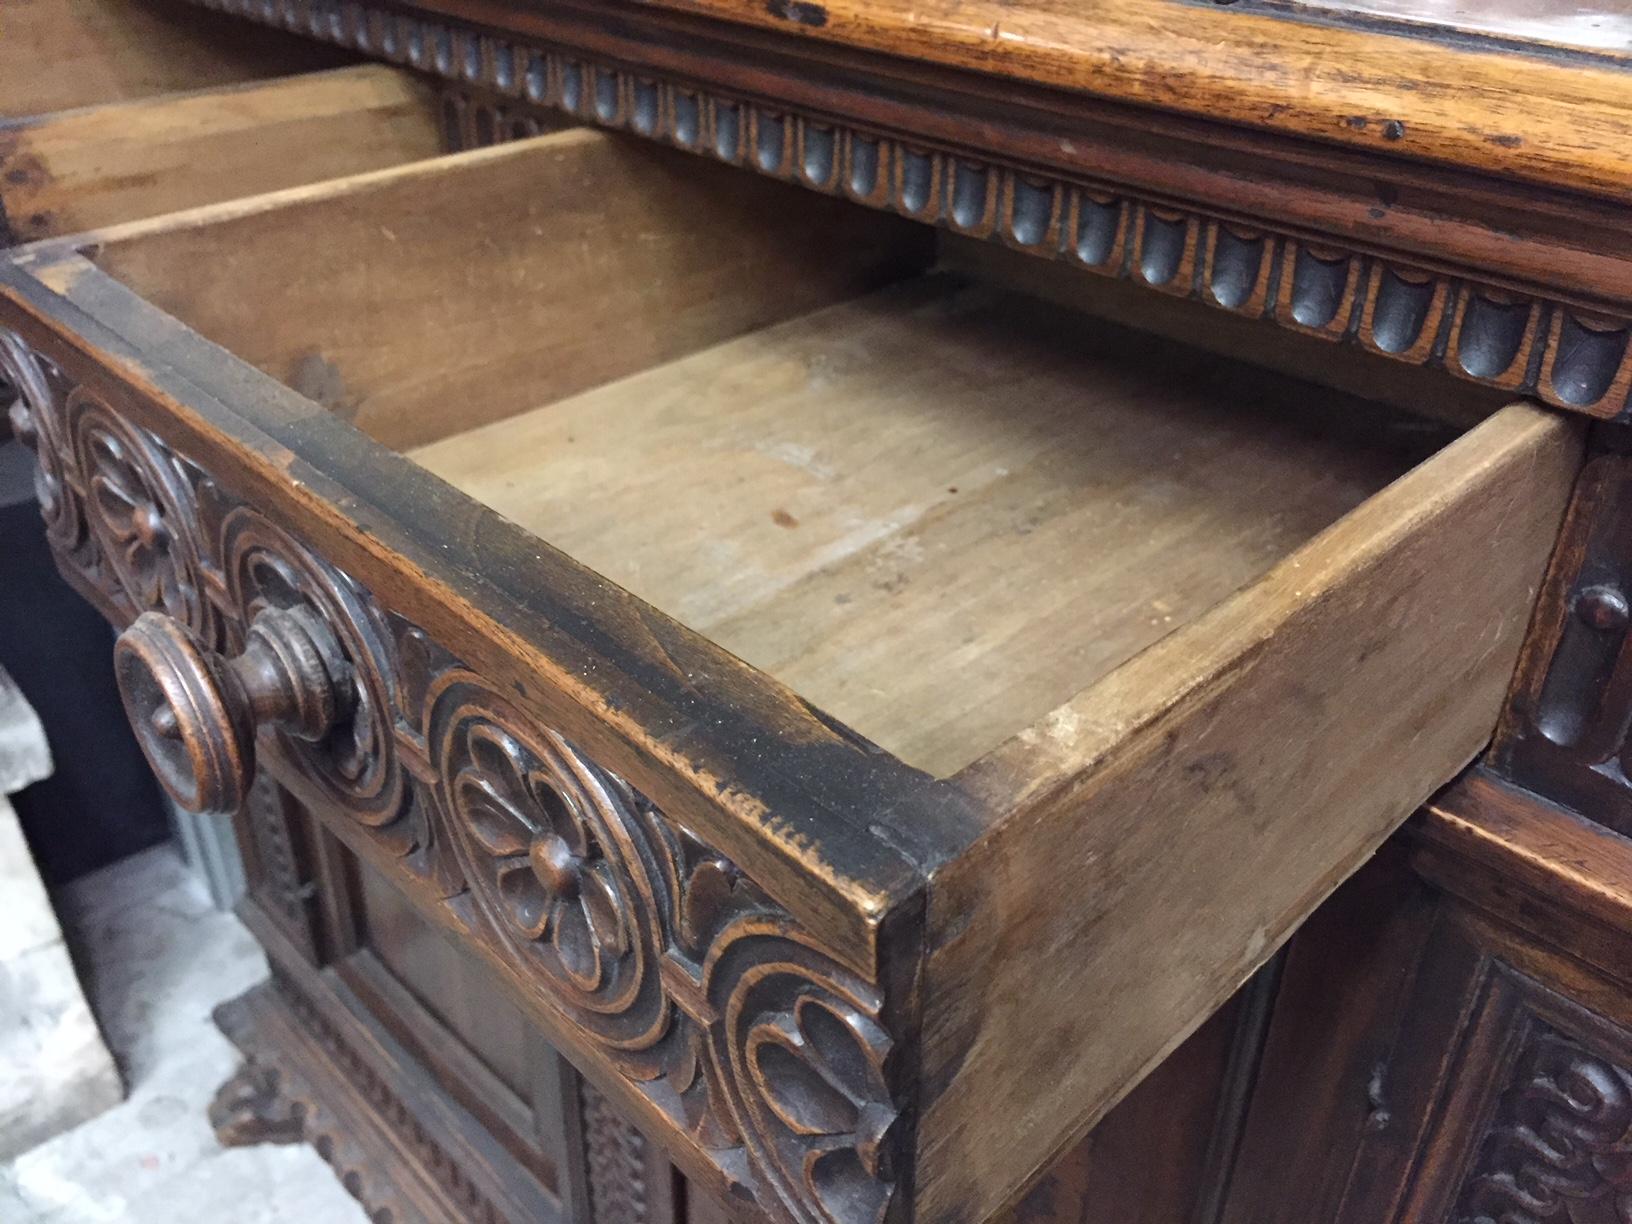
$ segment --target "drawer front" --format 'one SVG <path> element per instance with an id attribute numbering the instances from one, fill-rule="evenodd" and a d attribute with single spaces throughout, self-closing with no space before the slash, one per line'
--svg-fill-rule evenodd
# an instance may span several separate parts
<path id="1" fill-rule="evenodd" d="M 892 1173 L 877 1143 L 892 1139 L 891 1041 L 866 909 L 842 905 L 856 883 L 797 874 L 787 890 L 817 894 L 817 924 L 802 924 L 698 829 L 752 837 L 763 810 L 798 810 L 726 775 L 726 754 L 687 738 L 686 726 L 741 725 L 741 710 L 708 718 L 664 716 L 651 739 L 629 726 L 628 710 L 650 715 L 654 685 L 627 699 L 587 692 L 576 678 L 601 672 L 578 645 L 569 664 L 514 645 L 518 629 L 587 622 L 555 600 L 507 598 L 508 610 L 488 620 L 471 603 L 494 594 L 485 579 L 444 571 L 440 582 L 423 567 L 441 548 L 412 545 L 380 512 L 300 460 L 197 388 L 152 367 L 84 317 L 67 345 L 28 318 L 7 334 L 7 374 L 22 391 L 13 427 L 39 449 L 41 502 L 66 575 L 120 623 L 159 610 L 204 649 L 238 655 L 267 607 L 308 609 L 357 679 L 354 703 L 320 740 L 262 737 L 263 760 L 352 849 L 491 965 L 551 1035 L 593 1070 L 626 1112 L 660 1135 L 704 1185 L 804 1219 L 806 1152 L 865 1146 L 875 1208 L 889 1199 Z M 792 1033 L 791 1057 L 853 1067 L 862 1075 L 852 1130 L 811 1134 L 789 1123 L 754 1069 L 753 1049 Z M 244 730 L 220 719 L 189 725 L 195 762 L 180 765 L 207 804 L 232 806 L 243 769 Z M 513 840 L 530 836 L 560 850 L 558 892 L 514 899 L 507 887 Z M 355 449 L 323 417 L 310 454 Z M 759 835 L 741 858 L 769 865 L 788 850 Z M 818 724 L 819 757 L 864 757 Z M 471 506 L 428 497 L 420 513 L 470 520 Z M 886 859 L 885 882 L 902 877 L 900 864 L 863 846 L 851 859 Z M 405 470 L 379 474 L 378 493 L 393 483 L 426 485 Z M 122 353 L 75 351 L 90 336 Z M 558 590 L 581 589 L 585 576 L 560 573 Z M 488 641 L 469 631 L 486 619 Z"/>
<path id="2" fill-rule="evenodd" d="M 1264 963 L 1304 915 L 1486 740 L 1581 450 L 1571 424 L 1519 405 L 1454 441 L 1393 426 L 1358 400 L 1310 407 L 1307 387 L 1084 324 L 1005 291 L 924 275 L 929 231 L 828 198 L 597 133 L 568 132 L 108 229 L 23 250 L 0 275 L 0 315 L 16 432 L 36 447 L 46 527 L 68 577 L 127 629 L 116 656 L 133 720 L 166 784 L 197 807 L 235 808 L 261 763 L 369 869 L 487 969 L 533 1024 L 714 1198 L 777 1218 L 857 1224 L 882 1218 L 979 1219 L 1000 1208 Z M 458 468 L 461 456 L 556 465 L 509 490 L 511 522 L 386 446 Z M 696 632 L 597 571 L 629 584 L 668 583 Z M 728 598 L 745 587 L 762 600 L 758 621 Z M 790 418 L 822 445 L 774 432 Z"/>

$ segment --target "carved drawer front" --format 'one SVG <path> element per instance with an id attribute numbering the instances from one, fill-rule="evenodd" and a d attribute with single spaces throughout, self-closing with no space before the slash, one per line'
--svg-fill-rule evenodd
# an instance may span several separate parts
<path id="1" fill-rule="evenodd" d="M 975 1220 L 994 1212 L 1266 959 L 1299 920 L 1488 737 L 1581 450 L 1574 426 L 1519 405 L 1456 437 L 1383 409 L 1135 336 L 983 282 L 933 272 L 933 232 L 913 222 L 620 137 L 572 130 L 37 245 L 15 255 L 0 282 L 0 314 L 16 431 L 37 448 L 45 524 L 70 579 L 127 627 L 117 657 L 129 713 L 171 792 L 196 806 L 237 806 L 259 762 L 492 978 L 614 1105 L 662 1143 L 707 1193 L 745 1213 L 796 1221 Z M 694 114 L 702 140 L 728 140 L 739 117 L 714 107 Z M 846 145 L 843 174 L 910 174 Z"/>

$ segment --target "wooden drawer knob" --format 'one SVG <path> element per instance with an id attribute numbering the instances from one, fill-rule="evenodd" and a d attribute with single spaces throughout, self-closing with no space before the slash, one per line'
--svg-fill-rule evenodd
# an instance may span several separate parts
<path id="1" fill-rule="evenodd" d="M 166 790 L 183 807 L 194 812 L 233 812 L 243 803 L 254 774 L 254 745 L 258 728 L 272 726 L 306 740 L 319 740 L 347 714 L 354 696 L 351 671 L 332 633 L 309 608 L 265 608 L 250 625 L 244 652 L 230 659 L 205 648 L 190 629 L 162 612 L 145 612 L 119 636 L 115 648 L 115 671 L 126 712 L 147 758 Z"/>

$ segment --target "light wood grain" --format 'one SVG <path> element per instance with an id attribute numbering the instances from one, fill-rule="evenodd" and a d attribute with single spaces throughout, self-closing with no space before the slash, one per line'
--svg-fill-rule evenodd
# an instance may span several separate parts
<path id="1" fill-rule="evenodd" d="M 411 446 L 522 410 L 888 282 L 929 261 L 933 237 L 927 229 L 624 138 L 579 129 L 113 229 L 86 239 L 102 266 L 188 325 L 392 446 Z"/>
<path id="2" fill-rule="evenodd" d="M 1582 451 L 1579 427 L 1537 409 L 1515 405 L 1492 418 L 1323 533 L 1239 595 L 1110 675 L 959 776 L 971 793 L 1011 812 L 937 880 L 931 898 L 923 1054 L 927 1085 L 918 1171 L 923 1219 L 977 1221 L 998 1205 L 997 1187 L 1016 1184 L 1094 1120 L 1223 1001 L 1408 814 L 1473 756 L 1490 735 Z"/>
<path id="3" fill-rule="evenodd" d="M 0 201 L 16 241 L 29 241 L 436 156 L 443 150 L 434 92 L 420 78 L 384 66 L 364 66 L 73 110 L 0 125 Z"/>
<path id="4" fill-rule="evenodd" d="M 5 0 L 0 5 L 0 117 L 19 117 L 331 67 L 355 58 L 281 31 L 258 28 L 177 0 Z"/>
<path id="5" fill-rule="evenodd" d="M 1223 5 L 1137 0 L 825 0 L 820 4 L 764 3 L 759 0 L 664 0 L 665 7 L 780 30 L 808 38 L 1292 134 L 1347 147 L 1491 171 L 1547 187 L 1567 187 L 1624 199 L 1632 180 L 1632 150 L 1625 137 L 1631 100 L 1624 66 L 1482 46 L 1474 40 L 1393 35 Z M 430 0 L 434 7 L 468 7 L 472 0 Z"/>
<path id="6" fill-rule="evenodd" d="M 750 335 L 596 390 L 411 452 L 417 462 L 767 672 L 908 762 L 938 775 L 953 772 L 1254 578 L 1426 454 L 1440 435 L 1420 422 L 1371 410 L 1269 374 L 1241 374 L 1226 363 L 1019 297 L 936 276 Z"/>

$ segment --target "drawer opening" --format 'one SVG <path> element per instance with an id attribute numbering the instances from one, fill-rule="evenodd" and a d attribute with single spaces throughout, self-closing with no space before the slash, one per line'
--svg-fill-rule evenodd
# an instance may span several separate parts
<path id="1" fill-rule="evenodd" d="M 429 81 L 381 64 L 351 67 L 180 92 L 0 121 L 0 243 L 45 239 L 430 158 L 469 141 L 469 125 L 453 97 L 441 98 Z M 489 138 L 509 134 L 493 129 Z"/>
<path id="2" fill-rule="evenodd" d="M 104 268 L 189 325 L 779 681 L 898 757 L 938 777 L 964 769 L 1259 578 L 1456 435 L 1442 424 L 1111 324 L 964 273 L 933 270 L 933 237 L 922 227 L 665 151 L 584 130 L 102 234 L 91 251 Z"/>

